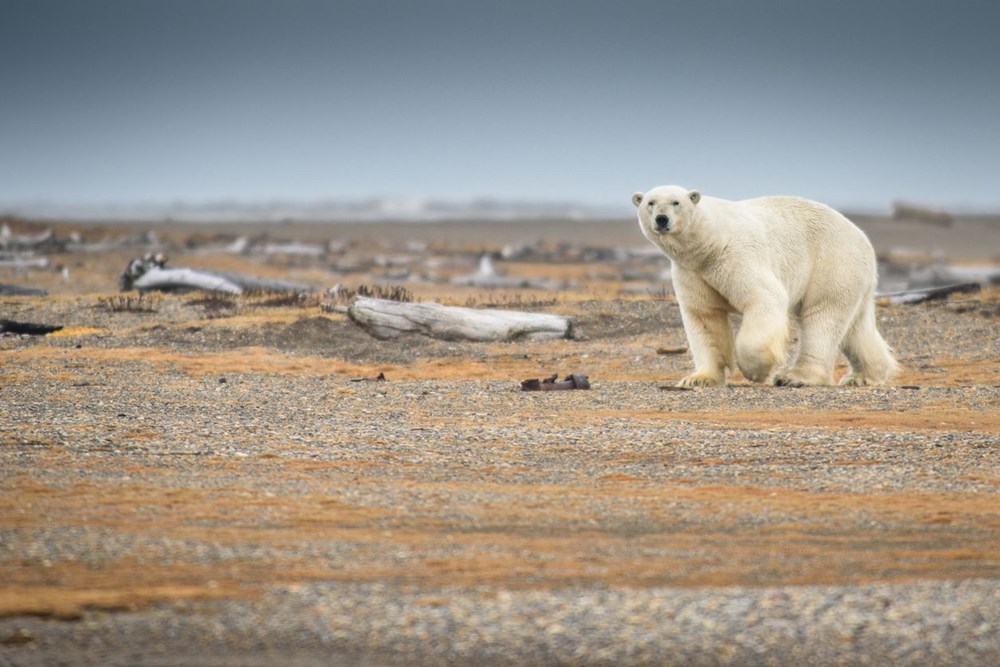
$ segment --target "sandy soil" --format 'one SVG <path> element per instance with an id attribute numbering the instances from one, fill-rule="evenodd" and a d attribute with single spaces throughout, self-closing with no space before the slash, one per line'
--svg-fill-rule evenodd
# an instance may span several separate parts
<path id="1" fill-rule="evenodd" d="M 524 343 L 443 342 L 420 337 L 377 342 L 332 308 L 340 302 L 318 295 L 293 302 L 263 295 L 207 299 L 198 295 L 155 295 L 127 305 L 115 292 L 117 275 L 136 247 L 52 256 L 70 272 L 0 273 L 0 281 L 45 286 L 47 297 L 0 297 L 0 318 L 62 324 L 65 329 L 45 337 L 0 337 L 0 569 L 0 664 L 267 664 L 278 655 L 289 664 L 513 664 L 860 664 L 881 659 L 899 664 L 991 664 L 1000 655 L 1000 295 L 996 289 L 935 304 L 880 306 L 879 323 L 905 368 L 892 387 L 787 389 L 750 385 L 737 376 L 726 389 L 680 392 L 664 389 L 689 366 L 677 306 L 664 291 L 631 289 L 621 273 L 593 260 L 503 262 L 509 275 L 566 280 L 560 291 L 525 289 L 494 291 L 430 282 L 406 283 L 418 298 L 559 313 L 574 319 L 576 340 Z M 473 269 L 478 254 L 525 240 L 613 247 L 644 243 L 631 224 L 593 223 L 445 224 L 270 228 L 271 236 L 300 240 L 345 239 L 356 257 L 414 254 L 445 277 Z M 318 287 L 380 283 L 382 265 L 351 273 L 300 258 L 229 255 L 205 245 L 232 237 L 234 228 L 161 227 L 173 263 L 305 281 Z M 870 220 L 865 223 L 878 248 L 987 264 L 1000 246 L 999 227 L 976 219 L 945 228 Z M 594 385 L 590 391 L 530 393 L 519 391 L 520 379 L 584 371 Z M 74 228 L 90 239 L 135 228 Z"/>

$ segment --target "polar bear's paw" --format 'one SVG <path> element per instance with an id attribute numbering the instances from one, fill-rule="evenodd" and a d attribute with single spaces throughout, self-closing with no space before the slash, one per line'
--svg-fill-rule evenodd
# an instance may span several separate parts
<path id="1" fill-rule="evenodd" d="M 774 380 L 774 386 L 780 386 L 793 387 L 797 388 L 806 386 L 807 384 L 804 380 L 784 374 L 778 374 Z"/>
<path id="2" fill-rule="evenodd" d="M 791 368 L 776 375 L 773 382 L 776 386 L 799 387 L 821 385 L 831 385 L 831 380 L 825 372 L 812 371 L 800 368 Z"/>
<path id="3" fill-rule="evenodd" d="M 886 382 L 874 379 L 862 374 L 851 372 L 843 377 L 838 384 L 841 386 L 860 387 L 869 386 L 876 386 L 885 384 Z"/>
<path id="4" fill-rule="evenodd" d="M 680 387 L 711 387 L 722 386 L 726 383 L 724 377 L 701 372 L 696 372 L 681 379 L 676 385 Z"/>

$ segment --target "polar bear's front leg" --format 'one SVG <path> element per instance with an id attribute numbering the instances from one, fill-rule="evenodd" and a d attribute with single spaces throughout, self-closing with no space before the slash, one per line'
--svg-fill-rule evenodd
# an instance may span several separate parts
<path id="1" fill-rule="evenodd" d="M 678 381 L 678 386 L 725 386 L 727 370 L 734 368 L 733 331 L 729 321 L 729 303 L 698 275 L 685 269 L 676 263 L 672 264 L 672 281 L 679 305 L 686 336 L 695 366 L 694 372 Z"/>
<path id="2" fill-rule="evenodd" d="M 723 386 L 726 382 L 726 370 L 733 367 L 733 334 L 726 309 L 720 308 L 693 308 L 682 304 L 681 313 L 686 335 L 695 365 L 695 371 L 678 381 L 678 386 Z"/>
<path id="3" fill-rule="evenodd" d="M 785 304 L 765 303 L 756 304 L 744 310 L 742 323 L 736 338 L 736 364 L 746 378 L 754 382 L 770 382 L 778 370 L 785 362 L 787 352 L 788 332 L 788 317 Z"/>

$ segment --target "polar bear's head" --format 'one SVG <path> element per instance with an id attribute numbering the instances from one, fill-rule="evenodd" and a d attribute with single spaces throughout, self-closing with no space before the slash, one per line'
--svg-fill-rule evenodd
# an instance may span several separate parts
<path id="1" fill-rule="evenodd" d="M 701 194 L 696 190 L 688 190 L 679 186 L 659 186 L 645 193 L 637 192 L 632 195 L 632 202 L 637 207 L 640 226 L 644 234 L 651 240 L 663 234 L 676 234 L 682 232 L 693 216 L 695 209 L 701 198 Z"/>

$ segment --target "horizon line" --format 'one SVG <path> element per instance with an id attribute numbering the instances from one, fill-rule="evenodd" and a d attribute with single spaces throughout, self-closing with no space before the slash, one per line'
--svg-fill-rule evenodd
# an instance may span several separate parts
<path id="1" fill-rule="evenodd" d="M 224 219 L 253 221 L 414 219 L 419 220 L 484 218 L 505 219 L 566 217 L 576 219 L 631 217 L 634 209 L 628 200 L 618 204 L 549 199 L 505 197 L 485 195 L 467 197 L 370 195 L 358 197 L 319 196 L 315 197 L 272 196 L 259 198 L 226 196 L 201 197 L 123 198 L 99 201 L 35 197 L 0 200 L 0 216 L 55 220 L 79 220 L 106 219 L 119 221 L 132 220 L 220 221 Z M 881 203 L 830 204 L 836 209 L 857 214 L 891 215 L 895 207 L 902 204 L 959 215 L 1000 215 L 1000 203 L 990 206 L 951 204 L 931 204 L 901 199 L 891 199 Z"/>

